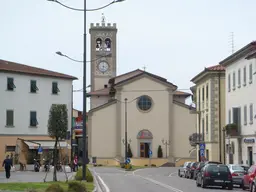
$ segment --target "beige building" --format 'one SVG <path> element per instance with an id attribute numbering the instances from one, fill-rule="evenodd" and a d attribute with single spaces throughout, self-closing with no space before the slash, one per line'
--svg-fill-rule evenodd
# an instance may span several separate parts
<path id="1" fill-rule="evenodd" d="M 196 141 L 200 143 L 205 143 L 205 158 L 209 160 L 215 161 L 219 161 L 224 162 L 225 157 L 224 150 L 225 145 L 224 144 L 223 133 L 222 128 L 225 127 L 225 68 L 220 65 L 217 65 L 206 68 L 191 80 L 195 85 L 193 88 L 194 96 L 194 100 L 196 105 L 197 121 L 197 133 L 202 136 L 197 138 L 201 138 L 200 142 L 198 140 Z M 197 158 L 199 161 L 201 154 L 200 156 L 199 147 L 197 146 L 198 153 Z"/>
<path id="2" fill-rule="evenodd" d="M 177 91 L 177 86 L 167 81 L 166 79 L 145 71 L 139 70 L 135 70 L 116 77 L 116 25 L 102 23 L 95 26 L 91 23 L 91 57 L 93 61 L 91 65 L 91 91 L 89 95 L 91 98 L 91 109 L 88 115 L 88 120 L 89 128 L 88 133 L 89 143 L 88 149 L 89 157 L 97 157 L 97 163 L 106 164 L 115 164 L 119 160 L 123 161 L 125 148 L 123 143 L 125 136 L 125 129 L 127 124 L 127 137 L 133 154 L 132 163 L 139 165 L 149 164 L 149 151 L 152 151 L 151 163 L 159 165 L 169 162 L 174 163 L 180 159 L 194 159 L 195 155 L 189 153 L 191 147 L 188 139 L 189 135 L 196 131 L 196 115 L 190 113 L 190 107 L 184 103 L 191 94 L 183 92 Z M 158 158 L 158 148 L 160 145 L 163 150 L 163 158 Z"/>

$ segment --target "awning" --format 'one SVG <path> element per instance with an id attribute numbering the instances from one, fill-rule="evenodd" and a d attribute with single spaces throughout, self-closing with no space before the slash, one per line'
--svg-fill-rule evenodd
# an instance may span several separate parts
<path id="1" fill-rule="evenodd" d="M 38 148 L 40 144 L 43 149 L 54 149 L 55 141 L 38 141 L 32 140 L 34 141 L 24 141 L 24 142 L 29 148 L 30 149 L 38 149 Z M 62 148 L 66 148 L 71 149 L 71 146 L 65 141 L 60 141 L 58 144 L 58 149 L 59 147 Z"/>

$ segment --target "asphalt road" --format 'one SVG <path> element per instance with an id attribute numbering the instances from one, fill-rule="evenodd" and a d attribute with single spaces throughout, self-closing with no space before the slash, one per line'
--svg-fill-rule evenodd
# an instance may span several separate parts
<path id="1" fill-rule="evenodd" d="M 231 191 L 229 190 L 224 190 L 220 188 L 208 188 L 204 189 L 197 187 L 195 181 L 193 180 L 178 177 L 177 172 L 178 168 L 149 168 L 137 170 L 133 172 L 126 172 L 122 170 L 117 168 L 112 168 L 100 167 L 98 168 L 93 168 L 93 170 L 99 177 L 103 181 L 103 185 L 107 189 L 103 192 L 131 192 L 129 191 L 138 192 L 197 192 L 203 192 L 207 191 L 212 192 L 220 192 Z M 233 191 L 234 192 L 242 191 L 242 189 L 234 188 Z"/>
<path id="2" fill-rule="evenodd" d="M 11 172 L 11 178 L 7 180 L 5 176 L 5 172 L 0 172 L 0 183 L 4 183 L 9 182 L 7 183 L 14 182 L 43 182 L 46 174 L 45 172 L 31 172 L 28 171 L 24 172 Z M 65 176 L 64 172 L 58 172 L 57 175 L 57 179 L 60 181 L 64 181 L 66 180 L 66 176 Z M 54 173 L 50 172 L 47 174 L 46 181 L 52 181 L 53 179 L 53 174 Z M 67 173 L 68 178 L 70 179 L 73 175 L 73 173 Z"/>

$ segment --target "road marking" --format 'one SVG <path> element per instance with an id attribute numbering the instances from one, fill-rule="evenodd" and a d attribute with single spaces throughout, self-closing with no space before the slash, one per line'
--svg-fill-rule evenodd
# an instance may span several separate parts
<path id="1" fill-rule="evenodd" d="M 177 174 L 178 174 L 178 172 L 174 172 L 168 175 L 170 176 L 167 177 L 172 177 Z"/>
<path id="2" fill-rule="evenodd" d="M 110 192 L 109 188 L 108 187 L 105 182 L 104 182 L 100 176 L 98 176 L 98 178 L 102 184 L 105 189 L 106 192 Z"/>
<path id="3" fill-rule="evenodd" d="M 175 192 L 183 192 L 182 190 L 178 189 L 166 184 L 160 182 L 147 177 L 139 176 L 141 175 L 136 175 L 135 173 L 143 169 L 139 169 L 134 171 L 133 170 L 133 175 L 149 181 L 156 184 L 157 185 L 158 185 L 171 190 Z"/>

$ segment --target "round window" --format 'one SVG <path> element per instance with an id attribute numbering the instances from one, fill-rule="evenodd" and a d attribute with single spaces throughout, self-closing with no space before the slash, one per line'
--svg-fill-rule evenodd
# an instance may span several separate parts
<path id="1" fill-rule="evenodd" d="M 139 109 L 143 111 L 147 111 L 151 109 L 152 105 L 152 101 L 150 97 L 148 96 L 144 96 L 146 95 L 142 96 L 138 99 L 138 100 L 137 104 Z"/>

